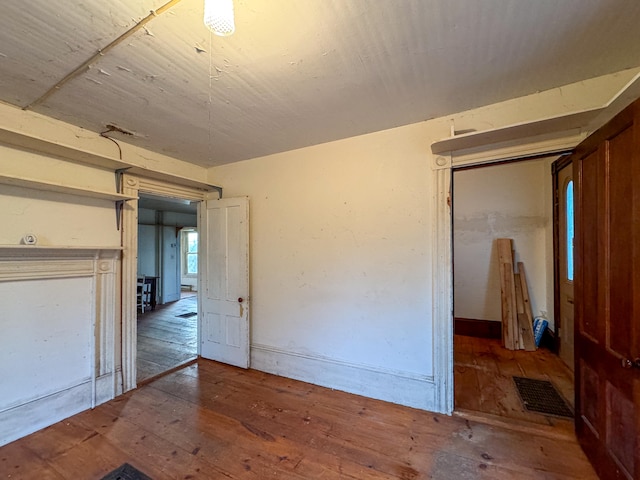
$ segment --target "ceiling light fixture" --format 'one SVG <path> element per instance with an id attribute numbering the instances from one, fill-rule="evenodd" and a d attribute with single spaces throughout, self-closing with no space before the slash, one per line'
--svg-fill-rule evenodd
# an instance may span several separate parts
<path id="1" fill-rule="evenodd" d="M 228 36 L 234 33 L 235 29 L 234 16 L 234 9 L 233 0 L 204 0 L 204 23 L 213 33 L 219 36 Z"/>

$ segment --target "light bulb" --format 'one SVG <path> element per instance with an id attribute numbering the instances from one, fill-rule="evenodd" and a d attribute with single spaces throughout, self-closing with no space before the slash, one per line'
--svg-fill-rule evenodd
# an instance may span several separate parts
<path id="1" fill-rule="evenodd" d="M 235 29 L 234 16 L 234 9 L 233 0 L 205 0 L 204 5 L 204 22 L 207 27 L 211 29 L 213 33 L 219 36 L 228 36 L 234 33 Z"/>

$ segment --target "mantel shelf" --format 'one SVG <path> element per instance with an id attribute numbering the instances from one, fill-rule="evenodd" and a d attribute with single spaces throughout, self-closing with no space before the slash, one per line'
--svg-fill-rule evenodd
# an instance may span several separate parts
<path id="1" fill-rule="evenodd" d="M 434 142 L 431 146 L 432 153 L 437 155 L 464 151 L 473 149 L 486 148 L 515 141 L 523 141 L 546 135 L 575 133 L 576 131 L 588 134 L 600 128 L 640 96 L 640 73 L 638 73 L 619 91 L 605 104 L 595 108 L 571 112 L 560 115 L 540 119 L 533 121 L 515 124 L 493 129 L 457 135 Z"/>
<path id="2" fill-rule="evenodd" d="M 63 245 L 57 246 L 35 245 L 28 245 L 21 244 L 17 245 L 0 245 L 0 263 L 13 260 L 14 261 L 36 260 L 40 261 L 60 259 L 87 259 L 110 258 L 121 254 L 122 247 L 118 246 L 75 246 Z"/>
<path id="3" fill-rule="evenodd" d="M 115 251 L 124 249 L 120 246 L 84 246 L 62 245 L 57 245 L 53 246 L 49 245 L 26 245 L 22 244 L 12 245 L 4 245 L 0 244 L 0 251 L 5 250 L 9 250 L 13 251 L 20 250 L 29 251 L 27 250 L 42 251 L 50 250 L 53 251 L 73 251 L 71 250 L 84 251 L 113 250 Z"/>
<path id="4" fill-rule="evenodd" d="M 17 177 L 3 174 L 0 174 L 0 184 L 15 186 L 37 190 L 41 190 L 83 197 L 114 201 L 123 201 L 137 199 L 137 197 L 117 193 L 92 190 L 87 188 L 77 187 L 49 182 L 21 177 Z"/>
<path id="5" fill-rule="evenodd" d="M 518 140 L 551 134 L 555 132 L 567 132 L 580 129 L 591 122 L 603 111 L 602 107 L 543 119 L 537 121 L 521 123 L 493 129 L 463 134 L 437 141 L 432 144 L 431 149 L 434 154 L 442 154 L 450 152 L 454 152 L 500 144 L 515 140 Z"/>

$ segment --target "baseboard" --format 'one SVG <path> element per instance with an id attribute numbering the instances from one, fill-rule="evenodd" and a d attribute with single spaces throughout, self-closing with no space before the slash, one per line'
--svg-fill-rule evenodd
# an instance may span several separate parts
<path id="1" fill-rule="evenodd" d="M 251 344 L 251 368 L 273 374 L 306 382 L 325 387 L 412 407 L 432 411 L 436 411 L 436 389 L 433 377 L 419 374 L 350 363 L 325 357 L 297 353 L 266 345 Z"/>
<path id="2" fill-rule="evenodd" d="M 539 346 L 542 348 L 546 348 L 555 353 L 558 354 L 559 350 L 559 343 L 556 338 L 554 332 L 550 328 L 546 328 L 544 332 Z"/>
<path id="3" fill-rule="evenodd" d="M 92 401 L 92 384 L 90 379 L 86 379 L 79 384 L 52 394 L 44 396 L 0 412 L 0 446 L 2 446 L 90 408 Z M 120 388 L 117 384 L 117 374 L 110 373 L 96 379 L 96 405 L 103 403 L 114 398 Z"/>
<path id="4" fill-rule="evenodd" d="M 454 331 L 456 335 L 461 335 L 482 338 L 502 339 L 502 323 L 494 321 L 474 319 L 462 318 L 456 317 L 454 320 Z"/>

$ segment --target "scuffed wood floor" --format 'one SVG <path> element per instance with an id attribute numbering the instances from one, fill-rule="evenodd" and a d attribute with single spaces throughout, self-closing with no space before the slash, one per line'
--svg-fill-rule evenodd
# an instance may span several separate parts
<path id="1" fill-rule="evenodd" d="M 178 315 L 197 311 L 197 298 L 195 293 L 184 297 L 179 301 L 157 306 L 155 310 L 150 310 L 142 314 L 138 313 L 137 332 L 137 382 L 139 383 L 171 369 L 197 357 L 197 316 L 186 318 L 177 317 Z"/>
<path id="2" fill-rule="evenodd" d="M 515 421 L 530 422 L 554 427 L 558 431 L 570 433 L 574 431 L 574 424 L 572 419 L 541 414 L 525 410 L 520 399 L 512 377 L 518 376 L 550 381 L 572 408 L 574 397 L 573 376 L 570 370 L 563 363 L 558 356 L 546 349 L 541 348 L 534 352 L 528 352 L 523 350 L 511 351 L 502 347 L 500 340 L 454 335 L 454 359 L 455 405 L 456 409 L 463 409 L 507 418 Z"/>
<path id="3" fill-rule="evenodd" d="M 251 370 L 247 371 L 201 359 L 195 364 L 156 380 L 111 402 L 70 418 L 0 449 L 0 479 L 98 479 L 127 461 L 155 479 L 339 479 L 597 479 L 576 441 L 493 426 L 457 417 L 448 417 L 344 393 Z"/>

